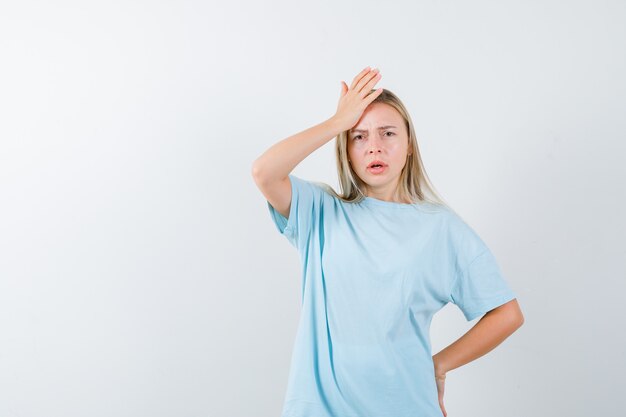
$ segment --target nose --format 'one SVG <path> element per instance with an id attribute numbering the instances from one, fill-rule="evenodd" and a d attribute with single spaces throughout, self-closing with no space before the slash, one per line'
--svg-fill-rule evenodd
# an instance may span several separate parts
<path id="1" fill-rule="evenodd" d="M 381 150 L 381 139 L 375 136 L 370 139 L 370 144 L 369 153 L 378 152 L 382 151 Z"/>

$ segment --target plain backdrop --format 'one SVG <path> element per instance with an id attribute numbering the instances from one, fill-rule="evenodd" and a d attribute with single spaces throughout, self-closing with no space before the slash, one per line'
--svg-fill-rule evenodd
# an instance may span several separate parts
<path id="1" fill-rule="evenodd" d="M 0 6 L 0 417 L 235 417 L 280 416 L 300 307 L 300 266 L 297 252 L 272 224 L 266 201 L 251 179 L 251 163 L 271 145 L 334 115 L 343 79 L 347 84 L 367 65 L 381 69 L 380 84 L 402 98 L 413 119 L 425 168 L 438 191 L 473 227 L 493 251 L 522 308 L 526 323 L 492 352 L 448 374 L 444 399 L 449 417 L 595 416 L 620 414 L 626 407 L 623 387 L 626 316 L 623 309 L 626 275 L 625 167 L 626 145 L 626 4 L 621 1 L 320 1 L 316 2 L 88 1 L 6 1 Z M 431 330 L 434 354 L 473 327 L 452 303 L 436 314 Z M 298 177 L 337 186 L 333 139 L 309 156 L 293 171 Z"/>

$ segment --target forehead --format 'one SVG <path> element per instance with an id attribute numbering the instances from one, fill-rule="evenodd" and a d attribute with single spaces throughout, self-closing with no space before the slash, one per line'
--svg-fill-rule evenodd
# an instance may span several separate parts
<path id="1" fill-rule="evenodd" d="M 375 130 L 387 126 L 395 126 L 396 128 L 400 128 L 404 122 L 403 118 L 399 112 L 393 107 L 384 103 L 373 103 L 368 106 L 355 126 L 349 132 Z"/>

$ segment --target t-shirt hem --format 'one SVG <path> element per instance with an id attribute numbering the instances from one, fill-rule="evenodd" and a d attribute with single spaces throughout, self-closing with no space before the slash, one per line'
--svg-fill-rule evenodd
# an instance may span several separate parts
<path id="1" fill-rule="evenodd" d="M 485 302 L 478 308 L 474 309 L 469 313 L 464 313 L 465 318 L 469 321 L 473 320 L 478 317 L 485 314 L 489 311 L 498 307 L 516 298 L 516 293 L 510 291 L 505 294 Z"/>
<path id="2" fill-rule="evenodd" d="M 290 173 L 291 195 L 290 208 L 288 218 L 284 216 L 273 207 L 270 202 L 266 200 L 267 205 L 274 221 L 274 223 L 278 230 L 281 234 L 290 238 L 289 240 L 295 244 L 295 235 L 294 231 L 296 230 L 296 211 L 298 192 L 296 183 L 294 182 L 299 180 L 294 178 L 294 176 Z"/>

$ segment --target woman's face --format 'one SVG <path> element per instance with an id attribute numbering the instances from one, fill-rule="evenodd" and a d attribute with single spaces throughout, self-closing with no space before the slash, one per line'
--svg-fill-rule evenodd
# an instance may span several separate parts
<path id="1" fill-rule="evenodd" d="M 389 198 L 396 188 L 402 170 L 407 161 L 408 147 L 408 134 L 403 118 L 394 107 L 384 103 L 373 103 L 368 106 L 355 126 L 348 132 L 347 145 L 348 156 L 353 169 L 359 177 L 367 186 L 370 195 L 384 199 Z M 384 166 L 382 169 L 370 168 L 371 163 L 376 160 L 381 160 Z"/>

